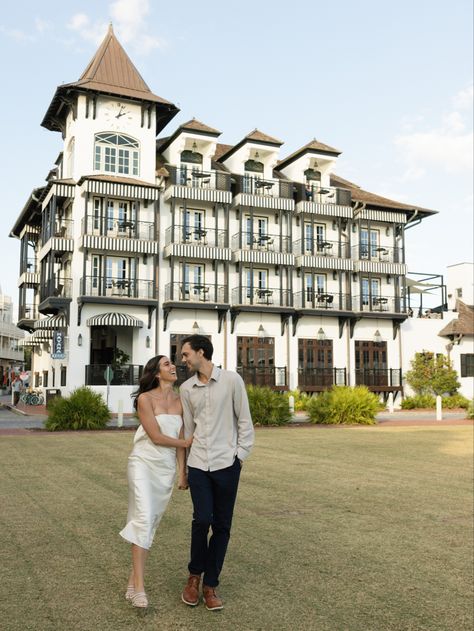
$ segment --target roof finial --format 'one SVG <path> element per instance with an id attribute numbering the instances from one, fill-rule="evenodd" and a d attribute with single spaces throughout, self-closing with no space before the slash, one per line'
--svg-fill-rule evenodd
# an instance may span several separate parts
<path id="1" fill-rule="evenodd" d="M 110 21 L 109 24 L 108 30 L 108 34 L 114 34 L 112 21 Z"/>

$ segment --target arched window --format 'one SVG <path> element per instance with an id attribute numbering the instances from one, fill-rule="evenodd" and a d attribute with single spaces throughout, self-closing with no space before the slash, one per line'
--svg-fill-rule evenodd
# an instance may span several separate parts
<path id="1" fill-rule="evenodd" d="M 244 167 L 246 172 L 253 172 L 263 174 L 264 170 L 264 166 L 262 162 L 250 159 L 245 162 L 245 163 Z"/>
<path id="2" fill-rule="evenodd" d="M 308 182 L 320 182 L 321 180 L 321 173 L 318 171 L 312 168 L 308 168 L 304 173 L 305 177 Z"/>
<path id="3" fill-rule="evenodd" d="M 183 163 L 202 164 L 203 160 L 203 155 L 197 151 L 191 150 L 183 150 L 181 153 L 181 162 Z"/>
<path id="4" fill-rule="evenodd" d="M 100 133 L 95 135 L 94 160 L 94 169 L 97 171 L 104 171 L 108 173 L 112 173 L 139 176 L 139 145 L 138 141 L 128 136 L 122 134 L 112 133 Z"/>

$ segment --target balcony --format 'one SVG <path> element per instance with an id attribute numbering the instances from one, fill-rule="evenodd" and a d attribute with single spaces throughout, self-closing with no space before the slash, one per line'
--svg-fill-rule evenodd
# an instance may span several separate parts
<path id="1" fill-rule="evenodd" d="M 36 258 L 31 257 L 25 260 L 21 260 L 20 265 L 20 276 L 18 282 L 18 287 L 25 286 L 29 288 L 33 288 L 37 286 L 40 282 L 40 278 L 39 267 Z"/>
<path id="2" fill-rule="evenodd" d="M 398 390 L 402 390 L 402 373 L 401 369 L 362 368 L 362 369 L 355 369 L 355 381 L 356 385 L 364 385 L 376 392 L 381 391 Z"/>
<path id="3" fill-rule="evenodd" d="M 73 220 L 61 220 L 56 222 L 52 225 L 48 222 L 43 225 L 41 235 L 42 246 L 38 253 L 38 260 L 43 259 L 52 249 L 57 253 L 73 252 L 74 247 L 73 234 L 74 224 Z"/>
<path id="4" fill-rule="evenodd" d="M 232 175 L 235 181 L 234 194 L 234 206 L 255 207 L 273 209 L 290 210 L 294 210 L 293 189 L 293 182 L 282 180 L 271 179 L 248 175 Z"/>
<path id="5" fill-rule="evenodd" d="M 354 270 L 357 272 L 370 272 L 386 274 L 403 275 L 407 274 L 407 267 L 404 262 L 404 253 L 403 248 L 364 244 L 360 244 L 352 247 L 352 257 L 354 261 Z"/>
<path id="6" fill-rule="evenodd" d="M 347 385 L 346 368 L 315 368 L 305 367 L 298 369 L 298 389 L 307 392 L 314 392 L 323 391 L 328 389 L 335 385 Z"/>
<path id="7" fill-rule="evenodd" d="M 360 296 L 354 296 L 352 301 L 353 311 L 364 312 L 372 312 L 377 314 L 386 313 L 390 314 L 395 313 L 407 313 L 407 309 L 402 299 L 391 296 L 371 295 L 362 295 Z"/>
<path id="8" fill-rule="evenodd" d="M 300 183 L 295 185 L 296 193 L 296 212 L 301 213 L 316 214 L 351 219 L 353 215 L 353 211 L 351 205 L 351 192 L 345 189 L 330 187 L 324 187 L 319 184 L 306 184 Z"/>
<path id="9" fill-rule="evenodd" d="M 38 307 L 38 311 L 43 314 L 57 314 L 59 310 L 63 310 L 71 301 L 72 293 L 72 278 L 51 278 L 45 283 L 41 285 L 39 295 L 40 299 L 40 303 Z"/>
<path id="10" fill-rule="evenodd" d="M 132 278 L 112 277 L 87 276 L 81 279 L 80 291 L 83 298 L 87 297 L 89 302 L 94 302 L 94 298 L 110 299 L 111 302 L 120 301 L 129 304 L 142 301 L 156 301 L 156 292 L 153 280 L 144 280 Z M 100 300 L 97 302 L 103 302 L 106 300 Z"/>
<path id="11" fill-rule="evenodd" d="M 134 239 L 138 239 L 148 241 L 156 239 L 154 222 L 140 221 L 126 218 L 120 219 L 101 217 L 93 215 L 89 215 L 82 219 L 81 228 L 83 234 L 108 237 Z"/>
<path id="12" fill-rule="evenodd" d="M 188 199 L 222 203 L 231 203 L 231 183 L 230 174 L 219 171 L 202 171 L 197 165 L 190 165 L 172 166 L 168 165 L 166 167 L 170 174 L 167 188 L 165 192 L 165 200 L 172 198 Z"/>
<path id="13" fill-rule="evenodd" d="M 245 286 L 232 289 L 232 305 L 246 305 L 270 307 L 292 307 L 292 295 L 290 291 L 285 289 L 265 287 L 247 287 Z"/>
<path id="14" fill-rule="evenodd" d="M 281 235 L 278 233 L 268 233 L 248 231 L 232 235 L 231 245 L 233 252 L 233 258 L 234 262 L 256 263 L 266 265 L 275 265 L 294 266 L 294 257 L 291 251 L 291 244 L 289 237 Z"/>
<path id="15" fill-rule="evenodd" d="M 113 375 L 110 384 L 112 386 L 136 386 L 142 374 L 143 366 L 139 365 L 126 364 L 118 366 L 102 364 L 85 365 L 85 385 L 92 386 L 103 386 L 107 385 L 106 374 L 106 369 L 111 368 Z"/>
<path id="16" fill-rule="evenodd" d="M 252 367 L 237 366 L 236 372 L 240 375 L 246 384 L 269 387 L 275 390 L 288 390 L 287 371 L 287 367 L 260 367 L 250 366 Z"/>
<path id="17" fill-rule="evenodd" d="M 220 285 L 202 283 L 180 282 L 168 283 L 165 287 L 165 302 L 172 302 L 200 304 L 206 303 L 211 304 L 223 304 L 227 302 L 226 298 L 227 294 L 227 287 Z"/>
<path id="18" fill-rule="evenodd" d="M 304 291 L 295 293 L 295 303 L 294 305 L 296 309 L 311 309 L 321 311 L 351 311 L 351 303 L 349 294 L 340 293 L 336 293 L 314 290 L 313 288 L 309 288 Z"/>
<path id="19" fill-rule="evenodd" d="M 226 231 L 222 230 L 209 229 L 203 226 L 179 225 L 167 227 L 165 234 L 165 242 L 164 257 L 177 256 L 188 258 L 208 259 L 212 260 L 231 261 L 231 254 L 230 250 L 226 245 Z"/>
<path id="20" fill-rule="evenodd" d="M 303 240 L 301 239 L 294 242 L 294 255 L 299 256 L 305 255 L 312 256 L 337 257 L 344 258 L 350 258 L 350 249 L 347 243 L 342 243 L 338 241 L 333 241 L 322 239 L 316 239 L 306 238 Z"/>

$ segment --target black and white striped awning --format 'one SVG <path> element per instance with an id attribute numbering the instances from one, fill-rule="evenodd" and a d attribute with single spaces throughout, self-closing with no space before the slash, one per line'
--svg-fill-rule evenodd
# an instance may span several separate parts
<path id="1" fill-rule="evenodd" d="M 144 325 L 141 320 L 127 314 L 111 312 L 97 315 L 90 318 L 86 321 L 87 326 L 110 326 L 129 327 L 142 328 Z"/>
<path id="2" fill-rule="evenodd" d="M 38 329 L 45 330 L 53 330 L 66 327 L 66 317 L 62 314 L 60 315 L 55 315 L 44 318 L 39 319 L 34 322 L 34 327 L 37 331 Z"/>
<path id="3" fill-rule="evenodd" d="M 51 342 L 52 336 L 53 335 L 51 330 L 45 330 L 43 331 L 36 331 L 20 340 L 19 341 L 19 346 L 38 346 L 46 342 Z"/>

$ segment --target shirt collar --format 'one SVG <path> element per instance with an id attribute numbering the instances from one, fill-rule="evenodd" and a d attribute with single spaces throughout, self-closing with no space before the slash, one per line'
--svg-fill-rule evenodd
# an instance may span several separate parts
<path id="1" fill-rule="evenodd" d="M 213 368 L 209 381 L 214 380 L 212 381 L 218 382 L 220 377 L 221 372 L 220 368 L 214 365 Z M 191 385 L 194 387 L 194 386 L 203 387 L 207 385 L 207 384 L 202 383 L 199 379 L 197 373 L 196 373 L 192 376 L 192 380 L 193 380 Z"/>

